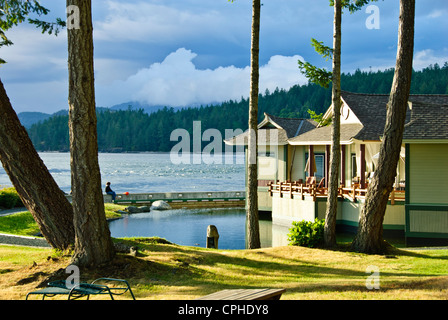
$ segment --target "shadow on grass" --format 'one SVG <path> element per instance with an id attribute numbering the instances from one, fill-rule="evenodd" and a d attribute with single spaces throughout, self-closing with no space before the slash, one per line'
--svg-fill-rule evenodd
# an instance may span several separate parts
<path id="1" fill-rule="evenodd" d="M 365 285 L 367 275 L 358 264 L 363 255 L 359 254 L 353 262 L 353 268 L 348 265 L 339 265 L 335 262 L 312 260 L 313 249 L 307 249 L 308 259 L 302 258 L 300 254 L 295 256 L 276 255 L 274 250 L 215 250 L 175 245 L 161 239 L 135 239 L 122 242 L 139 248 L 137 255 L 120 254 L 109 264 L 93 269 L 81 268 L 81 281 L 89 282 L 95 279 L 103 277 L 126 279 L 139 295 L 150 298 L 155 295 L 162 296 L 170 291 L 170 287 L 178 287 L 172 290 L 178 296 L 183 296 L 187 299 L 226 289 L 273 287 L 279 288 L 286 287 L 289 293 L 368 291 Z M 440 274 L 410 272 L 397 269 L 397 271 L 381 272 L 381 277 L 387 281 L 381 286 L 382 291 L 430 286 L 432 283 L 425 283 L 418 278 L 440 278 Z M 447 256 L 434 257 L 424 254 L 397 249 L 389 256 L 380 257 L 382 262 L 404 256 L 447 260 Z M 49 281 L 66 279 L 68 276 L 62 268 L 50 275 L 46 275 L 41 284 Z M 328 250 L 329 255 L 332 251 L 349 252 L 349 246 L 341 246 L 334 250 Z M 30 280 L 37 281 L 31 275 Z M 321 249 L 320 254 L 326 254 Z"/>

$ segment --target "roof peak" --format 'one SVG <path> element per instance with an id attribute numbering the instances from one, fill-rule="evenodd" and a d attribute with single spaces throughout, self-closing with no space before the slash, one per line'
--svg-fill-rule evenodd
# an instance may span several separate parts
<path id="1" fill-rule="evenodd" d="M 264 112 L 265 115 L 272 119 L 276 119 L 289 120 L 312 120 L 308 118 L 295 118 L 281 117 L 270 114 L 266 112 Z"/>
<path id="2" fill-rule="evenodd" d="M 341 91 L 341 95 L 343 94 L 347 94 L 365 96 L 389 96 L 390 94 L 369 93 L 360 93 L 342 90 Z M 413 96 L 430 96 L 434 97 L 435 96 L 448 97 L 448 94 L 410 94 L 411 98 Z"/>

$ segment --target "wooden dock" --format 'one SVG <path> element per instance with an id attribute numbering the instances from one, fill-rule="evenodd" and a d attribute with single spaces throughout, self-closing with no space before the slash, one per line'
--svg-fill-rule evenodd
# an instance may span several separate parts
<path id="1" fill-rule="evenodd" d="M 118 204 L 149 205 L 154 202 L 160 200 L 167 202 L 172 208 L 178 208 L 187 207 L 191 208 L 212 207 L 245 207 L 245 191 L 220 191 L 218 192 L 179 192 L 157 193 L 140 193 L 118 194 L 114 202 Z M 112 202 L 111 196 L 105 195 L 105 202 Z"/>

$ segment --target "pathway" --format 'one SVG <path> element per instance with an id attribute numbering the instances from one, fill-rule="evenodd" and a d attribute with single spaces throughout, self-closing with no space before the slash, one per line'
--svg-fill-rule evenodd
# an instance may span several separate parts
<path id="1" fill-rule="evenodd" d="M 50 247 L 47 241 L 42 237 L 34 237 L 14 235 L 0 233 L 0 244 L 19 245 L 23 246 L 44 247 Z M 10 209 L 0 210 L 0 217 L 10 215 L 16 213 L 27 211 L 23 206 L 22 208 L 14 208 Z"/>

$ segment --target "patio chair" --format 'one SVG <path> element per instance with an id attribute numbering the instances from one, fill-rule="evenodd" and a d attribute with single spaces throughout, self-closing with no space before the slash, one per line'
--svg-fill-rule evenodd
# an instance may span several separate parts
<path id="1" fill-rule="evenodd" d="M 67 295 L 69 300 L 73 300 L 86 297 L 88 301 L 91 295 L 109 295 L 112 301 L 115 297 L 113 296 L 125 294 L 128 290 L 134 301 L 135 297 L 128 282 L 125 280 L 109 278 L 99 278 L 90 283 L 80 283 L 70 288 L 67 287 L 64 280 L 49 282 L 47 287 L 43 289 L 31 292 L 26 295 L 26 299 L 27 301 L 30 295 L 42 295 L 42 301 L 47 297 L 53 297 L 57 295 Z M 101 284 L 95 283 L 100 281 L 113 282 L 118 282 L 125 286 L 119 287 L 111 287 Z"/>
<path id="2" fill-rule="evenodd" d="M 311 186 L 316 184 L 316 177 L 314 176 L 310 176 L 312 177 L 307 177 L 306 182 L 306 186 Z"/>
<path id="3" fill-rule="evenodd" d="M 319 190 L 319 188 L 323 188 L 324 187 L 324 183 L 325 177 L 323 177 L 320 181 L 317 187 Z"/>

